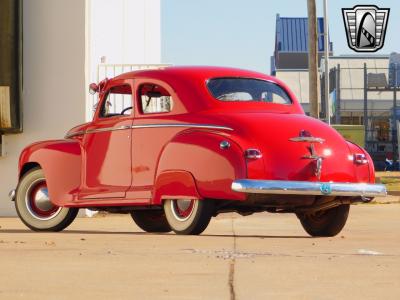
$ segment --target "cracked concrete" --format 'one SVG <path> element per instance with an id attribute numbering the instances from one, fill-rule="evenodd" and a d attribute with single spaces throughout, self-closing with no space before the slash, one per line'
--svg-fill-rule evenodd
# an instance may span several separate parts
<path id="1" fill-rule="evenodd" d="M 378 205 L 357 205 L 352 207 L 348 223 L 342 233 L 333 238 L 311 238 L 306 235 L 295 216 L 289 215 L 257 214 L 243 218 L 235 214 L 220 215 L 212 221 L 208 229 L 200 236 L 179 236 L 172 234 L 146 234 L 139 230 L 127 215 L 116 215 L 77 219 L 67 231 L 60 233 L 34 233 L 27 230 L 17 218 L 0 218 L 0 299 L 24 298 L 29 299 L 153 299 L 316 299 L 400 299 L 400 204 Z"/>
<path id="2" fill-rule="evenodd" d="M 235 266 L 237 254 L 236 240 L 236 236 L 234 224 L 235 219 L 231 217 L 231 229 L 233 240 L 233 251 L 231 251 L 230 259 L 228 283 L 230 292 L 230 300 L 234 300 L 236 299 L 235 286 Z"/>

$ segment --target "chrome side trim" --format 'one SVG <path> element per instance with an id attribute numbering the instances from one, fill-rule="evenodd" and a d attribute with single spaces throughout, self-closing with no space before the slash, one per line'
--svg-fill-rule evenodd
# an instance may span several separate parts
<path id="1" fill-rule="evenodd" d="M 112 127 L 108 127 L 104 128 L 94 129 L 83 131 L 79 131 L 69 134 L 68 134 L 64 137 L 67 139 L 72 137 L 81 135 L 94 133 L 101 132 L 116 131 L 120 130 L 131 129 L 131 126 L 127 125 L 129 126 Z"/>
<path id="2" fill-rule="evenodd" d="M 195 128 L 216 129 L 233 131 L 233 129 L 229 127 L 217 125 L 207 124 L 203 124 L 183 123 L 166 123 L 162 124 L 148 124 L 136 125 L 130 126 L 134 129 L 143 128 L 153 128 L 174 127 L 182 127 Z"/>
<path id="3" fill-rule="evenodd" d="M 122 130 L 128 129 L 151 128 L 156 128 L 177 127 L 194 128 L 213 129 L 226 130 L 233 131 L 233 129 L 229 127 L 217 125 L 207 124 L 203 124 L 181 123 L 183 124 L 177 123 L 167 123 L 163 124 L 147 124 L 127 126 L 113 127 L 108 127 L 104 128 L 94 129 L 83 131 L 79 131 L 69 134 L 64 137 L 67 139 L 76 136 L 100 132 L 104 132 Z"/>
<path id="4" fill-rule="evenodd" d="M 108 127 L 95 129 L 91 129 L 86 131 L 85 133 L 89 134 L 92 133 L 102 132 L 115 131 L 122 130 L 131 129 L 131 126 L 127 125 L 128 126 L 111 127 Z"/>
<path id="5" fill-rule="evenodd" d="M 325 141 L 324 139 L 316 137 L 299 137 L 301 136 L 297 137 L 289 138 L 290 141 L 297 142 L 303 142 L 320 143 L 324 143 Z"/>
<path id="6" fill-rule="evenodd" d="M 68 134 L 65 135 L 65 139 L 67 139 L 75 136 L 79 136 L 85 134 L 85 131 L 79 131 L 75 132 Z"/>
<path id="7" fill-rule="evenodd" d="M 323 195 L 346 196 L 354 196 L 369 197 L 386 196 L 387 192 L 385 186 L 381 184 L 353 183 L 314 182 L 302 181 L 290 181 L 268 180 L 260 180 L 241 179 L 233 181 L 231 187 L 233 191 L 253 194 L 279 194 L 302 195 Z"/>

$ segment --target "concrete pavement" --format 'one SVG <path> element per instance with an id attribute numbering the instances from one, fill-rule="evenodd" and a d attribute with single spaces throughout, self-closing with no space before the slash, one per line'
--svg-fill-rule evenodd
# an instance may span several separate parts
<path id="1" fill-rule="evenodd" d="M 233 214 L 221 215 L 214 219 L 202 236 L 188 236 L 145 234 L 136 227 L 128 215 L 99 216 L 94 218 L 79 218 L 63 233 L 34 233 L 27 230 L 17 218 L 0 218 L 0 299 L 119 299 L 350 299 L 400 299 L 400 204 L 369 204 L 352 206 L 348 223 L 342 233 L 333 238 L 311 238 L 306 235 L 295 216 L 290 214 L 277 215 L 264 213 L 243 217 Z"/>
<path id="2" fill-rule="evenodd" d="M 400 203 L 400 196 L 398 195 L 388 195 L 385 197 L 377 197 L 372 200 L 372 203 L 386 204 L 395 203 Z"/>

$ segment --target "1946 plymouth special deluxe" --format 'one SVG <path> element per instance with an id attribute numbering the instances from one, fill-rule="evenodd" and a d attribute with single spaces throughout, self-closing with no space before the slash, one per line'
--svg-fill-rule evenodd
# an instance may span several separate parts
<path id="1" fill-rule="evenodd" d="M 179 234 L 199 234 L 205 230 L 212 216 L 225 212 L 235 212 L 246 215 L 256 212 L 295 213 L 308 234 L 315 236 L 332 236 L 338 234 L 344 226 L 348 216 L 350 204 L 359 201 L 369 201 L 374 197 L 386 194 L 385 186 L 375 184 L 373 161 L 364 149 L 343 139 L 336 131 L 321 121 L 306 116 L 296 98 L 286 85 L 275 78 L 259 73 L 236 69 L 212 67 L 168 67 L 160 70 L 145 70 L 126 73 L 90 86 L 91 91 L 99 93 L 99 101 L 92 121 L 71 129 L 62 140 L 50 140 L 32 144 L 22 151 L 19 162 L 19 182 L 16 190 L 11 192 L 20 218 L 31 229 L 39 231 L 59 231 L 67 227 L 75 218 L 79 208 L 130 214 L 138 226 L 148 232 L 168 232 L 172 230 Z"/>

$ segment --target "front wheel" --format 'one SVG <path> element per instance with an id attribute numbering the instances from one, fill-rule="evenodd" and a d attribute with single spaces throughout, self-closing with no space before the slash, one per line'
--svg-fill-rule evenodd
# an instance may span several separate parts
<path id="1" fill-rule="evenodd" d="M 24 224 L 34 231 L 60 231 L 70 225 L 77 215 L 79 209 L 73 208 L 59 207 L 53 204 L 50 199 L 46 182 L 43 171 L 39 168 L 35 168 L 26 173 L 19 182 L 16 193 L 15 204 L 18 215 Z"/>
<path id="2" fill-rule="evenodd" d="M 172 230 L 178 234 L 197 235 L 203 232 L 208 225 L 214 212 L 214 202 L 211 200 L 183 199 L 172 199 L 164 201 L 164 209 L 166 218 Z"/>
<path id="3" fill-rule="evenodd" d="M 349 204 L 345 204 L 329 209 L 321 211 L 311 214 L 297 214 L 303 227 L 308 234 L 312 236 L 327 237 L 331 237 L 336 235 L 342 230 L 346 223 L 348 217 L 350 206 Z"/>

